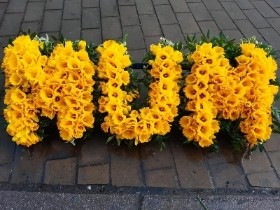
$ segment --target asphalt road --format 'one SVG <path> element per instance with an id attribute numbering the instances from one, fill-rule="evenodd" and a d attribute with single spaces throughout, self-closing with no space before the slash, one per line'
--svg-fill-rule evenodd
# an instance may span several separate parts
<path id="1" fill-rule="evenodd" d="M 0 208 L 3 209 L 70 209 L 99 209 L 97 210 L 108 209 L 116 210 L 123 209 L 145 209 L 150 210 L 169 209 L 186 209 L 217 210 L 221 209 L 234 210 L 238 209 L 243 210 L 261 210 L 265 209 L 278 210 L 280 205 L 280 196 L 271 194 L 229 194 L 225 195 L 221 194 L 202 193 L 182 193 L 179 195 L 166 195 L 150 194 L 138 192 L 132 193 L 93 193 L 87 194 L 83 193 L 79 194 L 67 193 L 41 192 L 13 191 L 7 190 L 9 191 L 0 191 Z"/>

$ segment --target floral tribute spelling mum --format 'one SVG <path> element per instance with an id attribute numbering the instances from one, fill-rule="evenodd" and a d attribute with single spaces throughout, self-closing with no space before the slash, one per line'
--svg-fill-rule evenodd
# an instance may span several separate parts
<path id="1" fill-rule="evenodd" d="M 186 48 L 180 43 L 174 43 L 162 38 L 158 44 L 151 45 L 144 58 L 144 78 L 137 78 L 131 68 L 133 65 L 124 42 L 109 40 L 97 47 L 84 41 L 68 41 L 63 38 L 59 41 L 51 41 L 47 39 L 29 35 L 21 35 L 5 48 L 2 68 L 5 74 L 5 85 L 6 91 L 4 101 L 5 105 L 4 116 L 8 123 L 7 130 L 17 144 L 28 146 L 35 144 L 41 140 L 42 121 L 49 119 L 56 123 L 60 136 L 64 141 L 73 143 L 77 139 L 84 137 L 87 131 L 93 128 L 96 120 L 104 132 L 110 134 L 109 140 L 116 139 L 118 143 L 122 141 L 135 144 L 157 140 L 163 145 L 164 137 L 171 131 L 172 125 L 178 125 L 186 142 L 192 142 L 202 147 L 216 146 L 216 136 L 221 131 L 226 132 L 231 138 L 235 150 L 245 147 L 252 149 L 257 147 L 262 148 L 262 143 L 269 139 L 272 132 L 280 133 L 280 111 L 273 106 L 277 96 L 279 83 L 276 77 L 277 64 L 272 56 L 272 48 L 262 44 L 253 39 L 244 39 L 239 45 L 222 35 L 211 39 L 207 36 L 198 41 L 194 38 L 186 37 Z M 148 99 L 145 107 L 139 108 L 139 102 L 134 100 L 140 93 L 138 87 L 138 83 L 144 83 L 148 89 Z M 183 53 L 183 49 L 188 49 L 188 53 Z M 98 112 L 97 119 L 93 115 Z"/>

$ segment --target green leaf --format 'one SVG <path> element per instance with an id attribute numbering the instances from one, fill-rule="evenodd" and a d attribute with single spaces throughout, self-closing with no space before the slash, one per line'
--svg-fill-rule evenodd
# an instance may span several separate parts
<path id="1" fill-rule="evenodd" d="M 264 146 L 262 142 L 259 142 L 258 144 L 258 148 L 260 152 L 263 152 L 264 150 Z"/>
<path id="2" fill-rule="evenodd" d="M 115 135 L 108 137 L 107 142 L 106 140 L 106 144 L 112 141 L 115 137 Z"/>
<path id="3" fill-rule="evenodd" d="M 117 142 L 117 146 L 120 146 L 121 144 L 121 140 L 118 139 Z"/>
<path id="4" fill-rule="evenodd" d="M 165 147 L 166 149 L 166 146 L 164 142 L 161 142 L 160 145 L 160 151 L 162 151 Z"/>
<path id="5" fill-rule="evenodd" d="M 123 36 L 122 43 L 126 44 L 128 35 L 128 33 L 127 33 Z"/>

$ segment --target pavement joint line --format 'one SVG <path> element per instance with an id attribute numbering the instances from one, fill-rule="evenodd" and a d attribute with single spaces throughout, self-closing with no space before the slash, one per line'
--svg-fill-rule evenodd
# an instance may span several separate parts
<path id="1" fill-rule="evenodd" d="M 141 180 L 144 186 L 148 185 L 146 183 L 146 179 L 144 167 L 142 156 L 142 147 L 140 147 L 139 151 L 138 149 L 138 154 L 140 161 L 140 166 L 141 178 L 142 178 Z"/>
<path id="2" fill-rule="evenodd" d="M 168 141 L 168 145 L 170 149 L 170 151 L 172 158 L 173 164 L 175 169 L 176 177 L 177 175 L 177 180 L 176 180 L 179 187 L 180 189 L 181 187 L 181 183 L 179 177 L 178 169 L 177 168 L 175 159 L 174 154 L 172 147 Z"/>

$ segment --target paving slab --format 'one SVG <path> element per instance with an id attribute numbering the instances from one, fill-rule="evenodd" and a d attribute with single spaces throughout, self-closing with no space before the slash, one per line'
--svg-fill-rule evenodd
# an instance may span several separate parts
<path id="1" fill-rule="evenodd" d="M 45 4 L 44 2 L 28 2 L 26 9 L 26 11 L 24 17 L 24 21 L 41 21 L 43 17 L 44 10 Z"/>
<path id="2" fill-rule="evenodd" d="M 204 158 L 200 150 L 196 148 L 189 146 L 190 147 L 179 145 L 178 141 L 177 143 L 172 144 L 172 149 L 175 163 L 179 179 L 180 184 L 182 188 L 201 188 L 205 189 L 212 188 L 213 186 L 211 176 Z"/>
<path id="3" fill-rule="evenodd" d="M 139 15 L 146 14 L 153 14 L 155 13 L 153 5 L 152 0 L 135 0 L 136 6 L 137 6 L 137 10 Z"/>
<path id="4" fill-rule="evenodd" d="M 44 179 L 44 183 L 53 185 L 57 184 L 64 185 L 71 185 L 75 184 L 76 174 L 76 158 L 66 158 L 68 159 L 64 159 L 50 160 L 46 162 L 45 172 Z"/>
<path id="5" fill-rule="evenodd" d="M 41 183 L 43 178 L 43 175 L 45 160 L 44 156 L 41 154 L 40 150 L 41 144 L 38 144 L 31 150 L 21 147 L 17 147 L 17 149 L 15 155 L 15 159 L 13 165 L 13 171 L 11 177 L 11 183 L 16 183 L 14 184 L 23 183 Z"/>
<path id="6" fill-rule="evenodd" d="M 78 184 L 109 184 L 110 179 L 109 176 L 110 176 L 109 171 L 109 164 L 101 164 L 103 165 L 88 166 L 79 168 L 78 173 Z"/>
<path id="7" fill-rule="evenodd" d="M 140 161 L 139 154 L 137 150 L 128 150 L 125 148 L 119 148 L 113 147 L 110 149 L 111 157 L 111 176 L 112 184 L 116 186 L 143 186 L 143 179 L 141 171 Z"/>

